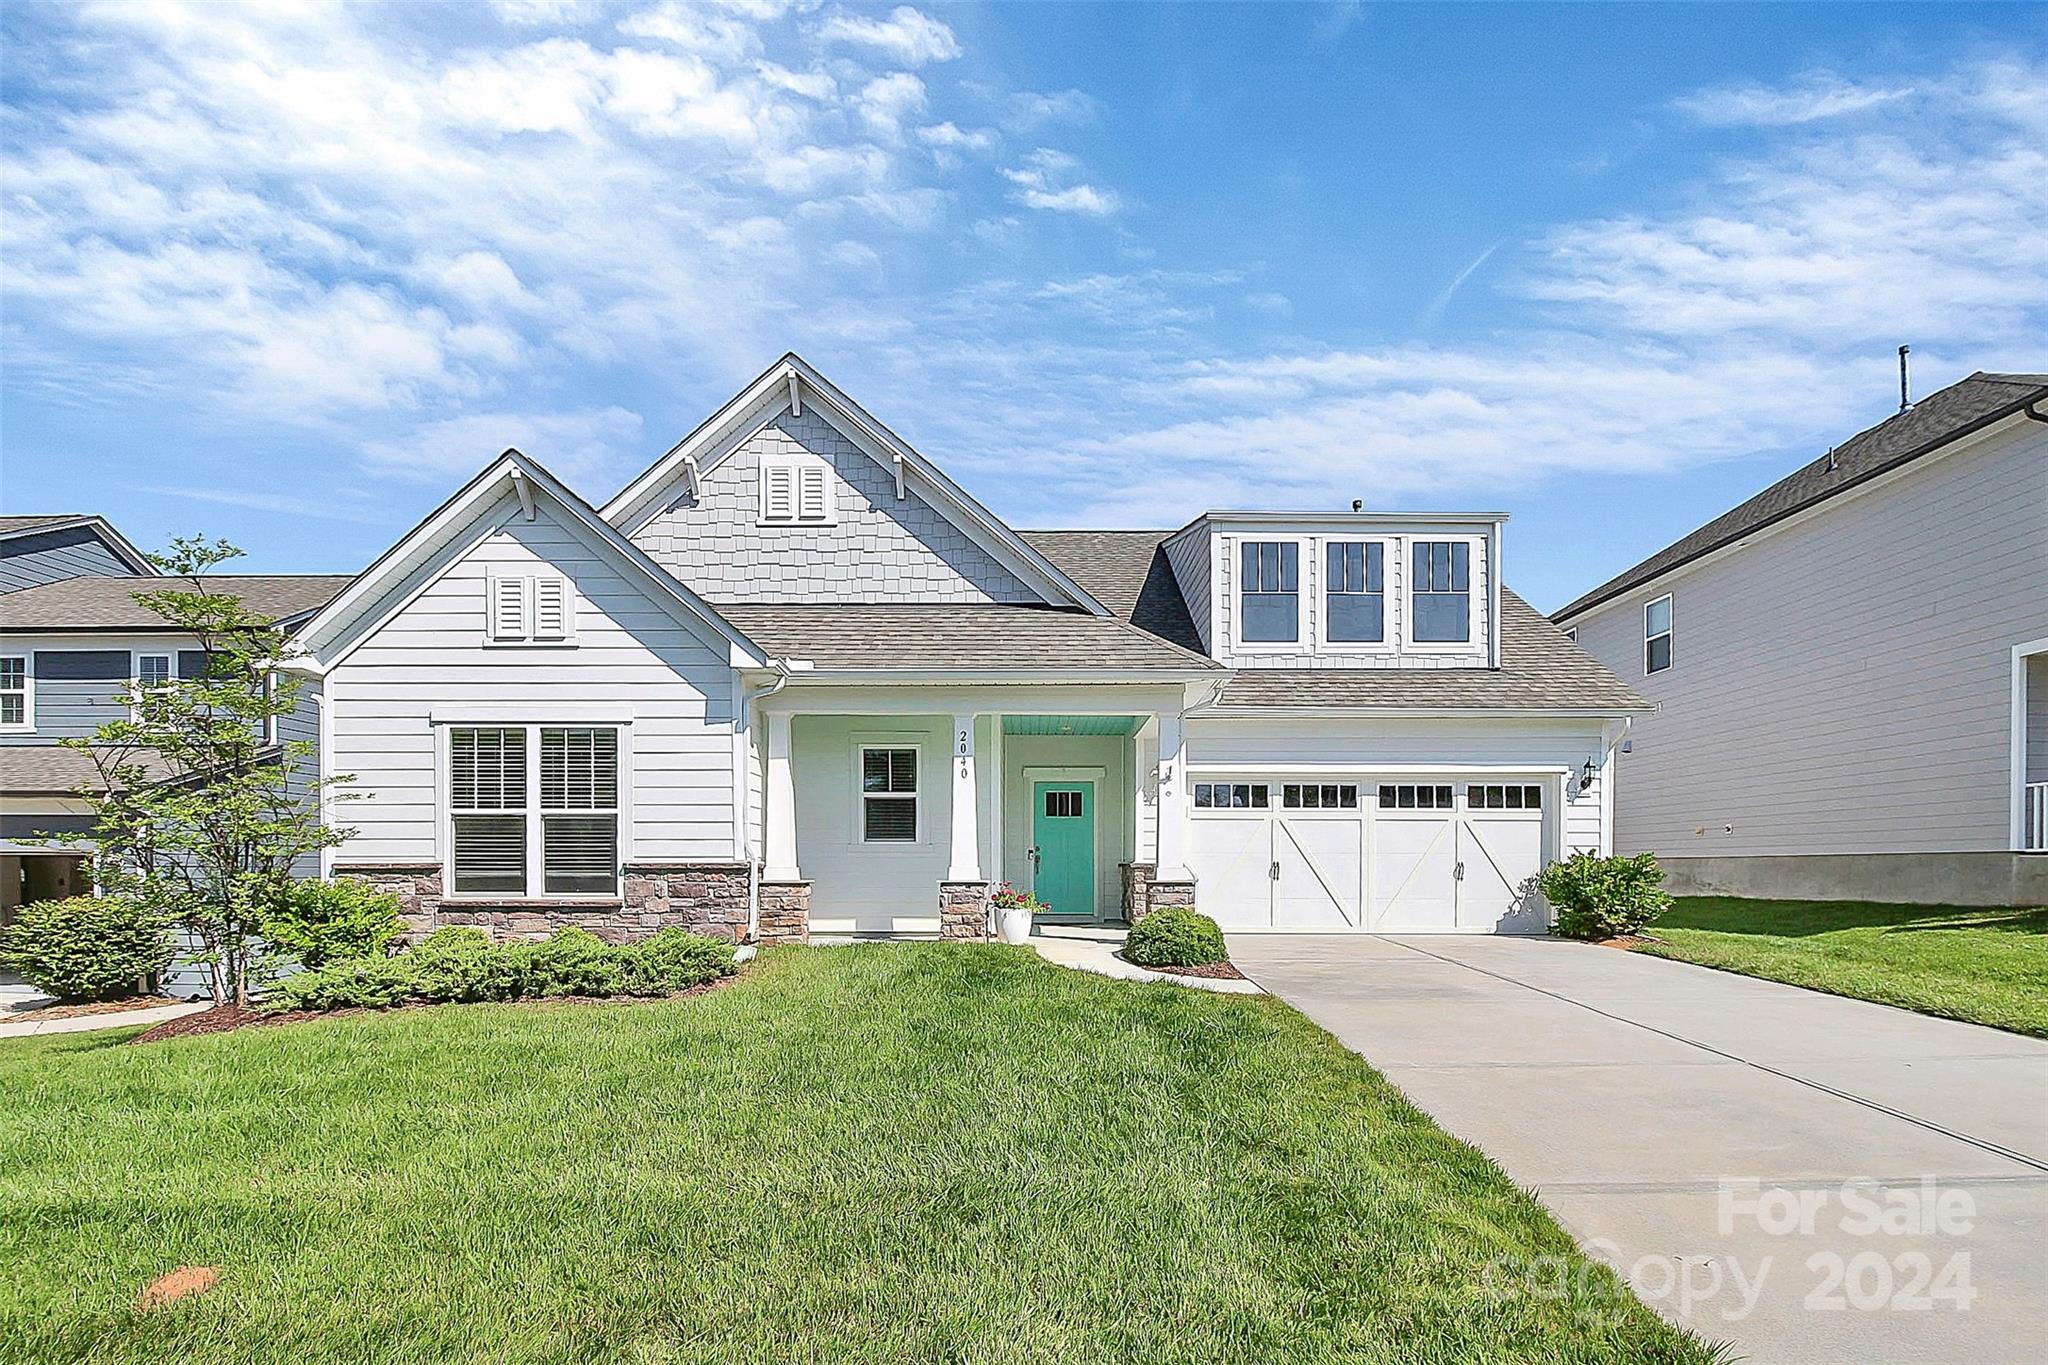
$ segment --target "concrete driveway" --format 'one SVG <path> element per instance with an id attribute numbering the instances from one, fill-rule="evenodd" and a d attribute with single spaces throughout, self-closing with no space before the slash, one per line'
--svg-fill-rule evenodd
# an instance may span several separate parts
<path id="1" fill-rule="evenodd" d="M 1614 950 L 1548 939 L 1232 936 L 1232 959 L 1250 976 L 1357 1050 L 1449 1131 L 1481 1148 L 1665 1316 L 1758 1362 L 2040 1361 L 2048 1349 L 2048 1042 Z M 1556 1267 L 1498 1267 L 1488 1281 L 1504 1292 L 1539 1293 Z"/>

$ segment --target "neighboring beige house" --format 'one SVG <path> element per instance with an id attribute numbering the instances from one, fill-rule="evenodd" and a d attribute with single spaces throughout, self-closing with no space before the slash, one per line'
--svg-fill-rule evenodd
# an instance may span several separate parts
<path id="1" fill-rule="evenodd" d="M 302 669 L 318 681 L 322 764 L 355 777 L 359 795 L 337 818 L 355 831 L 326 867 L 395 887 L 418 929 L 463 922 L 518 936 L 569 923 L 628 937 L 668 924 L 777 941 L 818 933 L 979 935 L 992 882 L 1032 888 L 1065 920 L 1110 922 L 1191 901 L 1237 931 L 1541 932 L 1547 915 L 1530 882 L 1548 860 L 1610 843 L 1606 774 L 1614 743 L 1643 700 L 1503 586 L 1498 513 L 1213 512 L 1176 531 L 1016 532 L 800 359 L 784 357 L 599 510 L 518 451 L 506 451 L 301 628 Z"/>
<path id="2" fill-rule="evenodd" d="M 2048 904 L 2048 375 L 1977 373 L 1856 436 L 1741 505 L 1557 612 L 1552 619 L 1658 707 L 1634 723 L 1618 758 L 1616 846 L 1623 851 L 1655 850 L 1678 889 L 1766 896 L 1987 904 Z"/>

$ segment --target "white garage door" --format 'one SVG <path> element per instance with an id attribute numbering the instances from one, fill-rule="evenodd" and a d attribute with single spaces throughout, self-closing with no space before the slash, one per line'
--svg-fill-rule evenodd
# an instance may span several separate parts
<path id="1" fill-rule="evenodd" d="M 1540 932 L 1546 925 L 1544 910 L 1532 887 L 1545 847 L 1544 785 L 1530 782 L 1314 782 L 1277 780 L 1194 783 L 1194 824 L 1190 862 L 1199 882 L 1198 903 L 1226 929 L 1310 932 Z"/>

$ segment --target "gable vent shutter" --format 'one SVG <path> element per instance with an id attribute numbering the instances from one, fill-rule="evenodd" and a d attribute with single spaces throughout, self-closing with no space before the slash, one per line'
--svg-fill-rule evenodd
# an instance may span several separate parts
<path id="1" fill-rule="evenodd" d="M 828 505 L 829 489 L 828 472 L 822 465 L 806 465 L 799 468 L 797 519 L 808 522 L 822 522 L 828 520 Z"/>
<path id="2" fill-rule="evenodd" d="M 527 580 L 518 576 L 491 579 L 491 616 L 493 638 L 500 640 L 518 640 L 526 637 L 527 595 Z"/>
<path id="3" fill-rule="evenodd" d="M 570 633 L 570 616 L 567 585 L 564 579 L 556 577 L 543 577 L 534 581 L 534 634 L 537 639 L 559 640 L 566 639 Z"/>
<path id="4" fill-rule="evenodd" d="M 786 464 L 772 464 L 762 466 L 762 518 L 767 521 L 791 521 L 795 515 L 794 468 Z"/>

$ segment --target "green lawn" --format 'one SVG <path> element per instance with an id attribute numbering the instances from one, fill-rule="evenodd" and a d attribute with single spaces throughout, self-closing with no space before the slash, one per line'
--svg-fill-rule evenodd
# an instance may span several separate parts
<path id="1" fill-rule="evenodd" d="M 1679 898 L 1673 910 L 1647 931 L 1668 942 L 1644 946 L 1639 951 L 2048 1038 L 2048 910 L 1721 898 Z"/>
<path id="2" fill-rule="evenodd" d="M 0 1359 L 311 1361 L 1706 1361 L 1710 1356 L 1577 1257 L 1567 1236 L 1478 1153 L 1444 1135 L 1359 1059 L 1277 1001 L 1120 983 L 1055 969 L 1024 950 L 930 944 L 772 952 L 742 981 L 693 1000 L 618 1005 L 462 1006 L 358 1016 L 126 1048 L 128 1032 L 0 1042 Z M 147 1316 L 130 1307 L 144 1282 L 179 1263 L 219 1265 L 221 1286 Z M 1565 1257 L 1569 1298 L 1489 1292 L 1484 1266 Z"/>

